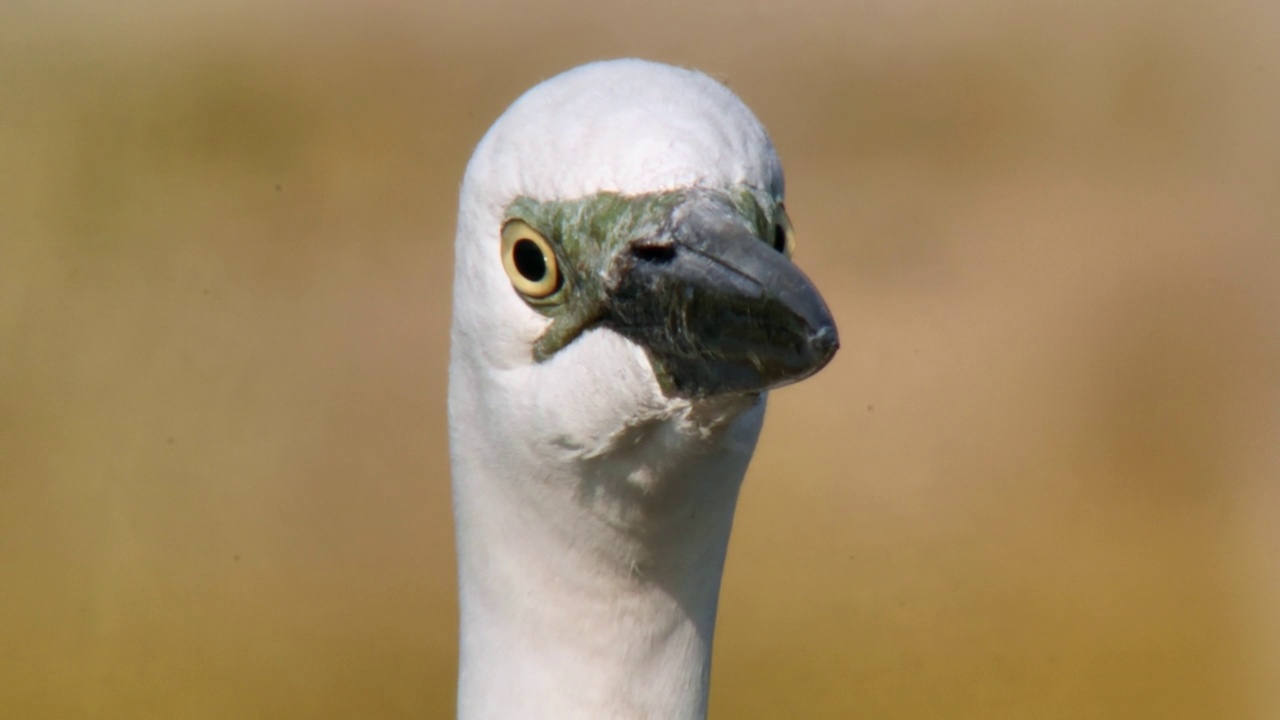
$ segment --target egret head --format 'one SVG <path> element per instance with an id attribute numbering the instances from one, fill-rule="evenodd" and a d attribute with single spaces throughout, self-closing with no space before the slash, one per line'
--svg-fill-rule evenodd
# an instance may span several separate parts
<path id="1" fill-rule="evenodd" d="M 796 238 L 783 204 L 784 187 L 781 166 L 765 130 L 749 110 L 727 87 L 700 73 L 635 59 L 589 64 L 544 82 L 524 95 L 496 122 L 473 155 L 462 188 L 455 302 L 455 349 L 465 349 L 469 361 L 521 376 L 526 391 L 567 385 L 587 394 L 622 381 L 678 403 L 731 395 L 751 395 L 801 379 L 824 367 L 838 347 L 835 325 L 820 295 L 790 258 Z"/>

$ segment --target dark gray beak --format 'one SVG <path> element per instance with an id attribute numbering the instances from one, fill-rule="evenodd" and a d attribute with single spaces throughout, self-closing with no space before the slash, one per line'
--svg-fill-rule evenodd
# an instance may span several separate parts
<path id="1" fill-rule="evenodd" d="M 760 392 L 796 382 L 816 373 L 831 360 L 839 346 L 837 331 L 828 308 L 812 283 L 789 259 L 758 237 L 732 209 L 719 203 L 694 201 L 674 212 L 669 226 L 650 237 L 636 239 L 618 253 L 606 282 L 609 295 L 602 323 L 646 348 L 667 394 L 697 399 L 723 394 Z"/>

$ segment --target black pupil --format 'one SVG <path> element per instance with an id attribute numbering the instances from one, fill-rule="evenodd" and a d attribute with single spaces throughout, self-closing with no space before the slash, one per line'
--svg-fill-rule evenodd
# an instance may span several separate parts
<path id="1" fill-rule="evenodd" d="M 775 236 L 773 245 L 775 249 L 780 252 L 784 252 L 786 247 L 786 232 L 781 224 L 775 226 Z"/>
<path id="2" fill-rule="evenodd" d="M 547 276 L 547 262 L 540 247 L 532 240 L 525 238 L 517 241 L 512 250 L 515 267 L 522 276 L 532 282 L 539 282 Z"/>

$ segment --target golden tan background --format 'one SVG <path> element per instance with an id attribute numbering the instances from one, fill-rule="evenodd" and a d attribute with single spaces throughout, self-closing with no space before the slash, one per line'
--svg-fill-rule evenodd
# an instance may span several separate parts
<path id="1" fill-rule="evenodd" d="M 456 611 L 443 420 L 451 248 L 458 181 L 472 147 L 499 112 L 527 86 L 585 60 L 634 54 L 699 67 L 727 81 L 768 125 L 788 169 L 789 205 L 801 236 L 798 259 L 829 297 L 845 346 L 827 372 L 776 397 L 743 495 L 724 587 L 711 706 L 713 718 L 1280 718 L 1280 12 L 1274 2 L 977 3 L 801 2 L 504 3 L 167 2 L 0 4 L 0 716 L 19 718 L 443 718 L 451 714 Z"/>

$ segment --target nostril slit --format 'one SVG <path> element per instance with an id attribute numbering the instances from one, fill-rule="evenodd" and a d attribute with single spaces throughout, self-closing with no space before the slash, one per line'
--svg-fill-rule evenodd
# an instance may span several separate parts
<path id="1" fill-rule="evenodd" d="M 674 259 L 676 252 L 674 245 L 640 244 L 631 246 L 631 252 L 634 257 L 642 261 L 656 263 L 665 263 Z"/>

